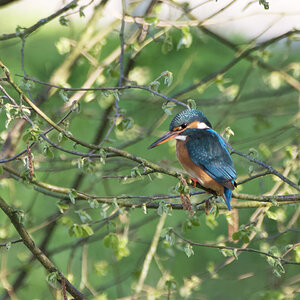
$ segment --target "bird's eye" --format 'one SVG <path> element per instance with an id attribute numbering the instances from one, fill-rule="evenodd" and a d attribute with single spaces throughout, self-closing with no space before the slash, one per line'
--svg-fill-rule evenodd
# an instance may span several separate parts
<path id="1" fill-rule="evenodd" d="M 184 129 L 187 127 L 187 123 L 185 123 L 180 126 L 183 130 Z"/>
<path id="2" fill-rule="evenodd" d="M 183 124 L 173 129 L 173 131 L 180 131 L 186 128 L 188 124 L 186 123 Z"/>

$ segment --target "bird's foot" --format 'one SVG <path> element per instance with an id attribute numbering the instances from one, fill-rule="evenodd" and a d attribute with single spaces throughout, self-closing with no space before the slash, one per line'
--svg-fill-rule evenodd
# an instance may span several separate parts
<path id="1" fill-rule="evenodd" d="M 190 180 L 192 181 L 194 189 L 197 185 L 198 181 L 197 179 L 193 177 L 189 177 Z"/>

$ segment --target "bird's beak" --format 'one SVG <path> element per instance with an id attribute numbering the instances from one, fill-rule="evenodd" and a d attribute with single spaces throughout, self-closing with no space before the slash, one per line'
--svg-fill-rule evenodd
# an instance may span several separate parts
<path id="1" fill-rule="evenodd" d="M 174 138 L 178 135 L 178 132 L 169 132 L 167 133 L 159 139 L 153 143 L 147 148 L 150 149 L 151 149 L 157 146 L 170 140 Z"/>

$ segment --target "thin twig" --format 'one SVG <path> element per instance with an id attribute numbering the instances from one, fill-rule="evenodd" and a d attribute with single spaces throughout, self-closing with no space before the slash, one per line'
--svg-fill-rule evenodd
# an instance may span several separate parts
<path id="1" fill-rule="evenodd" d="M 78 0 L 73 0 L 68 4 L 61 9 L 57 11 L 51 15 L 38 21 L 37 23 L 28 28 L 22 29 L 14 33 L 0 35 L 0 41 L 5 40 L 6 40 L 18 37 L 26 37 L 28 36 L 42 26 L 46 24 L 57 17 L 58 16 L 72 8 L 76 7 Z"/>
<path id="2" fill-rule="evenodd" d="M 66 91 L 114 91 L 132 89 L 139 89 L 147 91 L 153 94 L 166 100 L 188 108 L 190 107 L 186 104 L 182 102 L 171 97 L 169 97 L 165 95 L 154 90 L 147 86 L 137 85 L 131 85 L 112 87 L 89 88 L 73 88 L 63 87 L 55 84 L 51 84 L 29 76 L 25 77 L 17 74 L 17 76 L 22 77 L 24 77 L 25 80 L 29 80 L 46 86 L 55 88 L 60 89 Z"/>
<path id="3" fill-rule="evenodd" d="M 258 250 L 250 248 L 239 248 L 227 246 L 217 245 L 200 243 L 194 242 L 185 238 L 181 235 L 172 229 L 172 231 L 177 237 L 193 246 L 205 247 L 212 248 L 221 249 L 219 250 L 225 249 L 234 251 L 239 252 L 249 252 L 256 253 L 271 257 L 280 261 L 285 264 L 289 264 L 300 265 L 300 262 L 291 261 L 283 259 L 268 252 L 265 252 Z"/>

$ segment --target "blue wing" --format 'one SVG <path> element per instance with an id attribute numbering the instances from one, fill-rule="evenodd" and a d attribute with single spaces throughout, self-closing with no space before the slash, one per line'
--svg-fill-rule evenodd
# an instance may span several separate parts
<path id="1" fill-rule="evenodd" d="M 215 180 L 221 184 L 233 190 L 234 181 L 236 178 L 236 172 L 229 152 L 228 152 L 226 144 L 220 135 L 211 129 L 200 130 L 198 129 L 187 129 L 184 133 L 190 137 L 187 141 L 186 146 L 191 159 L 194 163 L 198 165 L 206 172 Z"/>

